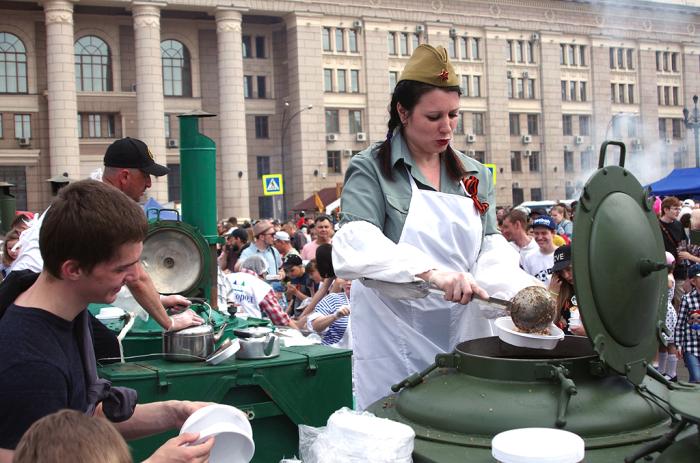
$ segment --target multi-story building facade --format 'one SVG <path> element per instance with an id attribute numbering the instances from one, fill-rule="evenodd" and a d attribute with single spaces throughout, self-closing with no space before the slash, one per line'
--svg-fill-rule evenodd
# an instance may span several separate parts
<path id="1" fill-rule="evenodd" d="M 220 216 L 256 217 L 273 215 L 272 201 L 263 195 L 260 177 L 267 173 L 284 173 L 287 208 L 320 189 L 341 183 L 351 155 L 386 137 L 390 92 L 413 49 L 421 43 L 446 46 L 462 84 L 461 113 L 453 144 L 458 149 L 495 167 L 498 204 L 516 204 L 525 200 L 572 198 L 597 164 L 600 142 L 611 137 L 628 143 L 628 164 L 645 181 L 653 180 L 674 167 L 694 166 L 693 137 L 684 129 L 682 109 L 700 89 L 700 2 L 687 0 L 619 0 L 577 1 L 513 0 L 395 1 L 383 0 L 325 1 L 201 0 L 137 1 L 111 0 L 0 1 L 0 178 L 14 183 L 20 209 L 40 210 L 51 200 L 51 188 L 45 179 L 66 173 L 72 178 L 83 178 L 100 165 L 104 150 L 116 137 L 133 136 L 147 141 L 158 162 L 171 166 L 172 175 L 154 182 L 153 193 L 159 201 L 179 200 L 178 114 L 198 110 L 218 115 L 202 120 L 203 131 L 217 142 Z"/>

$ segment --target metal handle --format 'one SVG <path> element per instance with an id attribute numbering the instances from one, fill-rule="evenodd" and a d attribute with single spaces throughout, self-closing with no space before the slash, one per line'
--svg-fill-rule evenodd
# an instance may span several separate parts
<path id="1" fill-rule="evenodd" d="M 560 391 L 557 409 L 556 427 L 565 427 L 567 421 L 566 416 L 569 404 L 572 396 L 577 394 L 577 389 L 573 380 L 567 377 L 568 371 L 563 365 L 552 366 L 553 370 L 552 372 L 556 379 L 558 379 L 560 383 Z"/>
<path id="2" fill-rule="evenodd" d="M 620 147 L 620 153 L 619 166 L 624 168 L 626 152 L 626 147 L 624 143 L 619 141 L 606 141 L 601 144 L 599 159 L 598 167 L 599 169 L 603 168 L 605 164 L 605 160 L 606 152 L 608 145 L 614 145 Z"/>
<path id="3" fill-rule="evenodd" d="M 423 378 L 439 367 L 444 368 L 456 368 L 459 358 L 459 356 L 453 353 L 448 353 L 444 354 L 437 354 L 435 358 L 435 363 L 431 365 L 421 372 L 415 373 L 406 378 L 399 383 L 391 386 L 391 390 L 394 392 L 398 392 L 405 387 L 413 387 L 419 384 L 423 381 Z"/>
<path id="4" fill-rule="evenodd" d="M 639 271 L 642 277 L 645 277 L 649 275 L 654 271 L 667 270 L 668 268 L 665 262 L 655 262 L 649 259 L 641 259 L 638 264 Z"/>

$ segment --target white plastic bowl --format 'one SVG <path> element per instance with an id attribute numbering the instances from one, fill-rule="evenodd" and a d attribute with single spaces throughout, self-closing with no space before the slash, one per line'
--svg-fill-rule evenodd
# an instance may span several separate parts
<path id="1" fill-rule="evenodd" d="M 559 429 L 541 428 L 520 428 L 499 433 L 492 440 L 492 455 L 498 462 L 507 463 L 577 463 L 584 461 L 585 443 L 581 437 L 571 432 Z"/>
<path id="2" fill-rule="evenodd" d="M 512 321 L 511 317 L 499 317 L 494 324 L 499 338 L 504 342 L 519 347 L 550 350 L 554 349 L 560 340 L 564 339 L 564 332 L 554 324 L 550 324 L 550 335 L 544 335 L 519 332 Z"/>
<path id="3" fill-rule="evenodd" d="M 197 443 L 201 442 L 210 436 L 215 436 L 215 443 L 210 455 L 209 463 L 247 463 L 252 459 L 255 449 L 251 426 L 246 415 L 234 407 L 226 405 L 214 404 L 200 409 L 193 413 L 185 422 L 180 430 L 180 434 L 187 433 L 201 433 Z"/>
<path id="4" fill-rule="evenodd" d="M 212 365 L 217 365 L 234 356 L 236 352 L 240 350 L 240 341 L 236 338 L 231 340 L 231 344 L 226 348 L 212 355 L 206 359 L 206 363 Z"/>
<path id="5" fill-rule="evenodd" d="M 126 313 L 123 309 L 116 307 L 103 307 L 100 311 L 95 317 L 99 320 L 105 325 L 111 322 L 119 320 Z"/>

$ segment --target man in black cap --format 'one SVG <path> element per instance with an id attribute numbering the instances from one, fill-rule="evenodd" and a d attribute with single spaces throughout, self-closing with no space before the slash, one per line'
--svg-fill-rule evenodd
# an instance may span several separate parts
<path id="1" fill-rule="evenodd" d="M 104 166 L 103 181 L 112 185 L 122 191 L 135 201 L 139 201 L 146 189 L 151 187 L 151 175 L 158 177 L 163 176 L 169 173 L 169 169 L 156 163 L 152 154 L 146 144 L 142 140 L 126 137 L 116 141 L 108 147 L 104 157 Z"/>

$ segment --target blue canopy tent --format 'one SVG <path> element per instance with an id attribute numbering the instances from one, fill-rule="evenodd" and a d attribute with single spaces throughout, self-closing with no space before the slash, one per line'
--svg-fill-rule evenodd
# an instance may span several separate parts
<path id="1" fill-rule="evenodd" d="M 154 198 L 150 197 L 143 206 L 145 212 L 149 221 L 154 220 L 158 217 L 157 211 L 164 209 L 162 205 L 155 200 Z M 160 213 L 160 220 L 166 220 L 177 221 L 177 214 L 172 210 L 166 210 Z"/>
<path id="2" fill-rule="evenodd" d="M 656 196 L 675 196 L 684 198 L 693 197 L 700 197 L 700 168 L 683 168 L 681 169 L 675 169 L 665 177 L 655 182 L 648 185 L 651 189 L 652 194 Z"/>

